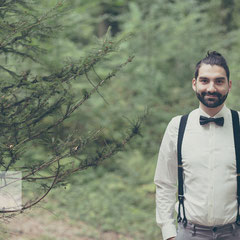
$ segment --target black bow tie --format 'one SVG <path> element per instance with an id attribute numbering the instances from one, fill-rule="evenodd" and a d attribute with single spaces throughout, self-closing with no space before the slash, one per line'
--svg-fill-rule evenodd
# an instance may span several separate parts
<path id="1" fill-rule="evenodd" d="M 222 126 L 223 126 L 224 122 L 224 118 L 223 117 L 217 118 L 209 118 L 204 116 L 200 116 L 200 125 L 204 125 L 210 122 L 215 122 L 217 125 Z"/>

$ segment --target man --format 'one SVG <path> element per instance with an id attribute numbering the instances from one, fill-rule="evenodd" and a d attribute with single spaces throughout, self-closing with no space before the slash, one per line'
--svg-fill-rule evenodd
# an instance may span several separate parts
<path id="1" fill-rule="evenodd" d="M 240 227 L 235 223 L 236 219 L 238 206 L 237 199 L 236 161 L 235 152 L 231 111 L 226 107 L 224 103 L 231 88 L 232 83 L 229 77 L 229 69 L 225 59 L 221 54 L 214 51 L 208 53 L 206 57 L 197 63 L 196 67 L 195 76 L 192 81 L 192 87 L 199 101 L 199 108 L 194 110 L 189 114 L 182 142 L 182 157 L 184 200 L 184 207 L 187 223 L 178 222 L 178 233 L 175 226 L 174 207 L 177 207 L 176 199 L 178 172 L 177 144 L 179 125 L 181 116 L 174 117 L 170 122 L 165 133 L 161 144 L 154 181 L 156 185 L 156 216 L 157 224 L 161 227 L 164 240 L 213 239 L 227 239 L 231 240 L 240 239 Z M 209 122 L 201 123 L 200 119 L 209 119 Z M 218 119 L 222 123 L 217 123 Z"/>

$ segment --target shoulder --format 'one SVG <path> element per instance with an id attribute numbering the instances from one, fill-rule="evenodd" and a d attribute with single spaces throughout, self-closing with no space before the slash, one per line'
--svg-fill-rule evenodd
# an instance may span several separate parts
<path id="1" fill-rule="evenodd" d="M 235 110 L 231 109 L 228 111 L 232 113 L 230 113 L 232 121 L 234 121 L 235 118 L 235 121 L 239 122 L 240 120 L 240 111 Z"/>
<path id="2" fill-rule="evenodd" d="M 240 118 L 240 111 L 233 109 L 227 108 L 229 112 L 229 113 L 234 112 L 238 113 L 238 114 Z"/>
<path id="3" fill-rule="evenodd" d="M 198 109 L 196 109 L 188 113 L 183 115 L 179 115 L 172 118 L 171 121 L 170 121 L 168 126 L 172 127 L 173 128 L 177 128 L 178 130 L 180 122 L 182 117 L 185 115 L 187 115 L 191 118 L 196 117 L 194 116 L 198 113 Z"/>
<path id="4" fill-rule="evenodd" d="M 188 119 L 195 119 L 195 117 L 199 115 L 197 115 L 198 113 L 198 109 L 196 109 L 186 114 L 182 115 L 178 115 L 172 118 L 169 123 L 167 129 L 170 133 L 174 134 L 178 134 L 179 127 L 181 119 L 184 115 L 188 115 Z"/>
<path id="5" fill-rule="evenodd" d="M 173 117 L 170 121 L 168 125 L 172 127 L 175 127 L 179 125 L 181 117 L 182 117 L 182 115 L 178 115 L 178 116 Z"/>
<path id="6" fill-rule="evenodd" d="M 240 117 L 240 111 L 236 110 L 233 110 L 237 112 Z"/>
<path id="7" fill-rule="evenodd" d="M 168 133 L 171 137 L 176 138 L 177 134 L 178 136 L 178 131 L 180 122 L 182 115 L 178 115 L 178 116 L 173 117 L 170 121 L 167 127 L 166 132 L 168 132 Z"/>
<path id="8" fill-rule="evenodd" d="M 168 125 L 165 132 L 164 136 L 165 136 L 164 138 L 169 140 L 175 143 L 176 145 L 177 143 L 177 141 L 179 129 L 181 118 L 184 115 L 178 115 L 174 117 L 173 117 L 168 124 Z M 194 109 L 193 111 L 189 113 L 189 117 L 191 118 L 194 113 Z"/>

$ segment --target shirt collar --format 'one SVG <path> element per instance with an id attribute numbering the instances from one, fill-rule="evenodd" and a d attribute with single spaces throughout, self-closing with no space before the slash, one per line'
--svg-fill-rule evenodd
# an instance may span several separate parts
<path id="1" fill-rule="evenodd" d="M 217 118 L 226 116 L 228 111 L 228 109 L 225 105 L 225 103 L 223 107 L 215 116 L 214 114 L 213 118 Z M 199 108 L 199 115 L 205 116 L 206 117 L 210 117 L 203 109 L 202 110 L 200 106 Z"/>

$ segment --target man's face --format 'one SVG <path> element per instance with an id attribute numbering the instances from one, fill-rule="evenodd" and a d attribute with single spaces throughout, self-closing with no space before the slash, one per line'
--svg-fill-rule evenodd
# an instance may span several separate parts
<path id="1" fill-rule="evenodd" d="M 215 108 L 223 104 L 227 97 L 228 93 L 231 88 L 232 81 L 228 81 L 225 70 L 221 67 L 217 65 L 204 64 L 203 63 L 199 69 L 199 73 L 197 79 L 194 78 L 192 81 L 192 87 L 196 94 L 200 102 L 204 105 L 209 108 Z"/>

